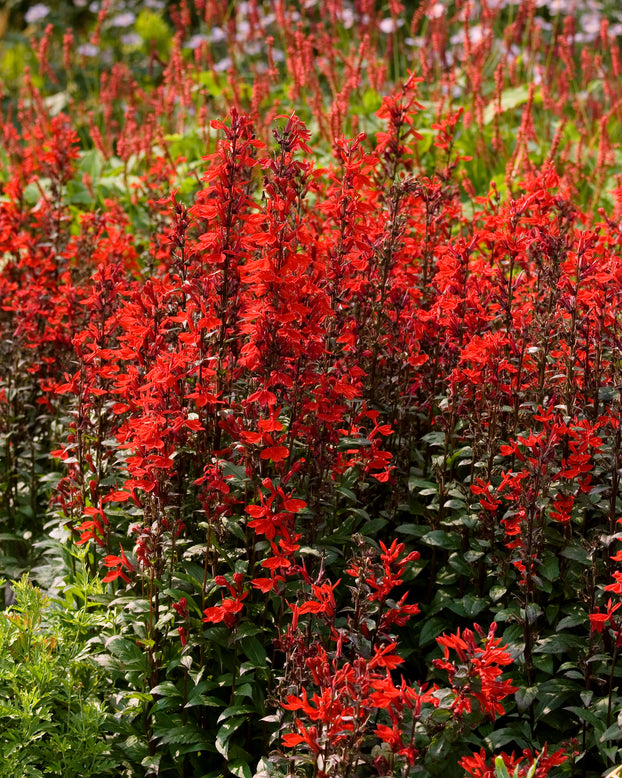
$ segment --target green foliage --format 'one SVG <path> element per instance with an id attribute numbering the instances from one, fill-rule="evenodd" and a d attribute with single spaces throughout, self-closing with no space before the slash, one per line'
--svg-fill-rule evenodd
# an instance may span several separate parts
<path id="1" fill-rule="evenodd" d="M 151 10 L 145 8 L 141 11 L 136 20 L 135 25 L 136 32 L 141 38 L 143 42 L 143 47 L 146 54 L 154 47 L 160 57 L 164 58 L 168 53 L 172 39 L 171 31 L 161 15 Z"/>
<path id="2" fill-rule="evenodd" d="M 118 775 L 119 762 L 111 752 L 115 727 L 106 702 L 107 685 L 102 669 L 96 662 L 97 648 L 90 640 L 93 633 L 103 625 L 103 618 L 86 603 L 95 590 L 85 581 L 80 593 L 84 604 L 77 609 L 58 607 L 24 577 L 13 585 L 15 603 L 0 615 L 0 759 L 2 774 L 16 778 L 50 775 L 65 778 L 72 776 Z"/>

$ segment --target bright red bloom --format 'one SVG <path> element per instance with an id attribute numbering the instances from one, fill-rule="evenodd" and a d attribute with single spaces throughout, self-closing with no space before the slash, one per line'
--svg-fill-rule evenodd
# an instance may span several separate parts
<path id="1" fill-rule="evenodd" d="M 517 778 L 525 778 L 534 764 L 536 763 L 534 778 L 546 778 L 551 768 L 563 764 L 568 758 L 561 749 L 548 756 L 546 744 L 540 755 L 527 749 L 518 757 L 513 753 L 509 755 L 503 751 L 495 758 L 487 758 L 484 749 L 460 760 L 459 765 L 474 778 L 494 778 L 497 774 L 494 761 L 501 760 L 510 775 L 517 775 Z"/>
<path id="2" fill-rule="evenodd" d="M 110 570 L 102 580 L 105 582 L 109 582 L 120 578 L 127 583 L 131 582 L 128 576 L 124 571 L 124 568 L 130 572 L 134 572 L 134 565 L 128 560 L 122 547 L 120 548 L 120 556 L 109 555 L 104 559 L 103 564 L 104 566 L 109 568 Z"/>
<path id="3" fill-rule="evenodd" d="M 477 645 L 474 633 L 468 629 L 436 638 L 437 643 L 444 648 L 444 660 L 433 660 L 433 664 L 438 668 L 447 671 L 450 683 L 454 689 L 456 696 L 452 707 L 458 712 L 471 712 L 470 697 L 476 699 L 482 712 L 494 720 L 497 714 L 504 714 L 504 709 L 500 701 L 517 690 L 509 680 L 499 680 L 503 672 L 501 668 L 512 663 L 512 657 L 500 645 L 501 640 L 494 637 L 497 625 L 493 622 L 482 646 Z M 456 664 L 449 659 L 451 649 L 457 652 L 460 665 Z M 476 625 L 475 627 L 481 638 L 485 633 Z"/>

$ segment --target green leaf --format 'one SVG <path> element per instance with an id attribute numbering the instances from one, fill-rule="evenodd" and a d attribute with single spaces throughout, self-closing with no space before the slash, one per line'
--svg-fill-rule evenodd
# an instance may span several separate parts
<path id="1" fill-rule="evenodd" d="M 382 105 L 382 97 L 375 89 L 368 88 L 364 93 L 362 99 L 362 107 L 367 114 L 375 114 Z"/>
<path id="2" fill-rule="evenodd" d="M 432 742 L 429 747 L 428 753 L 432 760 L 442 760 L 445 762 L 449 753 L 451 746 L 447 739 L 438 735 Z"/>
<path id="3" fill-rule="evenodd" d="M 438 486 L 434 483 L 420 477 L 410 476 L 408 480 L 408 487 L 409 491 L 424 489 L 431 489 L 433 494 L 438 491 Z"/>
<path id="4" fill-rule="evenodd" d="M 236 717 L 228 720 L 221 726 L 216 735 L 215 744 L 217 750 L 223 757 L 228 758 L 229 740 L 232 734 L 246 722 L 246 717 Z"/>
<path id="5" fill-rule="evenodd" d="M 559 580 L 559 562 L 557 556 L 551 555 L 545 558 L 540 568 L 540 571 L 543 577 L 552 582 Z"/>
<path id="6" fill-rule="evenodd" d="M 533 624 L 542 613 L 542 610 L 538 604 L 534 603 L 529 603 L 525 610 L 525 616 L 529 624 Z"/>
<path id="7" fill-rule="evenodd" d="M 187 702 L 184 707 L 187 708 L 194 707 L 199 705 L 209 707 L 222 707 L 224 703 L 223 700 L 215 696 L 206 696 L 202 693 L 197 693 L 196 690 L 190 694 Z"/>
<path id="8" fill-rule="evenodd" d="M 339 486 L 335 488 L 335 492 L 340 495 L 345 497 L 352 502 L 355 503 L 357 500 L 355 493 L 351 490 L 344 486 Z"/>
<path id="9" fill-rule="evenodd" d="M 421 539 L 425 544 L 441 548 L 447 550 L 459 550 L 461 546 L 461 539 L 457 534 L 447 532 L 443 530 L 434 530 L 425 534 Z"/>
<path id="10" fill-rule="evenodd" d="M 503 91 L 501 95 L 500 106 L 500 114 L 524 104 L 528 99 L 529 89 L 524 83 L 516 87 L 511 87 Z M 483 118 L 484 124 L 489 124 L 493 119 L 499 107 L 496 101 L 490 103 L 484 111 Z"/>
<path id="11" fill-rule="evenodd" d="M 571 706 L 564 709 L 574 713 L 581 719 L 592 725 L 598 733 L 605 730 L 605 722 L 600 719 L 592 710 L 575 706 Z"/>
<path id="12" fill-rule="evenodd" d="M 571 545 L 564 548 L 560 553 L 561 556 L 589 567 L 593 564 L 586 551 L 583 547 L 576 545 Z"/>
<path id="13" fill-rule="evenodd" d="M 72 181 L 67 182 L 65 196 L 64 198 L 67 203 L 73 205 L 90 205 L 94 203 L 94 198 L 89 192 L 86 186 L 80 181 Z"/>
<path id="14" fill-rule="evenodd" d="M 443 432 L 437 431 L 433 431 L 426 434 L 422 437 L 422 440 L 427 443 L 431 446 L 445 446 L 446 438 L 446 434 Z"/>
<path id="15" fill-rule="evenodd" d="M 141 762 L 141 766 L 149 769 L 146 775 L 151 774 L 157 775 L 158 774 L 160 762 L 162 757 L 162 753 L 157 753 L 155 754 L 146 756 Z"/>
<path id="16" fill-rule="evenodd" d="M 161 734 L 159 734 L 159 739 L 161 744 L 186 746 L 185 745 L 201 743 L 205 743 L 205 733 L 186 724 L 187 725 L 174 727 L 167 729 Z"/>
<path id="17" fill-rule="evenodd" d="M 570 634 L 564 633 L 559 633 L 544 638 L 538 642 L 538 645 L 533 649 L 533 653 L 550 654 L 560 655 L 570 650 L 585 647 L 585 638 Z"/>
<path id="18" fill-rule="evenodd" d="M 231 644 L 232 633 L 227 627 L 218 625 L 205 629 L 203 635 L 211 642 L 224 648 L 229 649 Z"/>
<path id="19" fill-rule="evenodd" d="M 584 625 L 588 622 L 588 617 L 585 613 L 583 614 L 570 615 L 561 619 L 558 623 L 555 630 L 559 632 L 565 629 L 573 628 L 577 626 Z"/>
<path id="20" fill-rule="evenodd" d="M 153 688 L 149 691 L 153 695 L 158 695 L 162 697 L 182 697 L 182 695 L 175 685 L 175 684 L 170 681 L 164 681 Z"/>
<path id="21" fill-rule="evenodd" d="M 103 166 L 103 160 L 99 152 L 95 148 L 81 153 L 78 168 L 80 172 L 88 174 L 92 181 L 95 181 L 101 174 Z"/>
<path id="22" fill-rule="evenodd" d="M 535 668 L 549 675 L 553 675 L 554 671 L 554 663 L 553 654 L 547 653 L 535 654 L 534 652 L 533 663 Z"/>
<path id="23" fill-rule="evenodd" d="M 511 726 L 498 729 L 490 733 L 486 738 L 486 742 L 492 751 L 496 751 L 510 743 L 514 743 L 520 748 L 527 748 L 531 740 L 531 735 L 523 732 L 518 723 Z"/>
<path id="24" fill-rule="evenodd" d="M 510 778 L 509 773 L 502 757 L 498 755 L 495 759 L 495 774 L 496 778 Z"/>
<path id="25" fill-rule="evenodd" d="M 457 600 L 452 601 L 448 606 L 450 610 L 460 616 L 468 618 L 473 618 L 487 608 L 488 604 L 486 599 L 474 597 L 473 595 L 465 595 L 465 596 Z"/>
<path id="26" fill-rule="evenodd" d="M 227 719 L 237 715 L 242 716 L 248 713 L 252 713 L 254 710 L 254 708 L 250 706 L 233 705 L 233 706 L 228 707 L 222 712 L 218 718 L 217 723 L 224 721 Z"/>
<path id="27" fill-rule="evenodd" d="M 382 518 L 376 518 L 365 522 L 361 528 L 360 533 L 365 536 L 372 536 L 376 534 L 380 530 L 384 528 L 388 523 L 386 519 Z"/>
<path id="28" fill-rule="evenodd" d="M 372 441 L 368 439 L 364 438 L 348 437 L 344 437 L 339 440 L 338 447 L 339 449 L 343 449 L 361 447 L 368 447 L 372 445 Z"/>
<path id="29" fill-rule="evenodd" d="M 590 707 L 589 706 L 592 700 L 594 694 L 593 690 L 583 690 L 580 694 L 581 700 L 586 707 Z"/>
<path id="30" fill-rule="evenodd" d="M 258 639 L 254 635 L 240 638 L 239 642 L 245 655 L 248 659 L 253 667 L 259 668 L 263 668 L 267 666 L 267 655 L 264 648 Z"/>
<path id="31" fill-rule="evenodd" d="M 138 666 L 142 667 L 146 665 L 146 654 L 138 647 L 134 641 L 120 636 L 114 636 L 106 641 L 105 646 L 108 651 L 116 658 L 120 660 L 128 669 L 134 669 Z"/>
<path id="32" fill-rule="evenodd" d="M 229 762 L 228 767 L 229 771 L 238 778 L 252 778 L 252 772 L 250 767 L 246 761 L 237 760 Z"/>
<path id="33" fill-rule="evenodd" d="M 260 626 L 254 623 L 249 621 L 250 622 L 243 622 L 239 627 L 236 634 L 236 640 L 263 633 L 264 629 Z"/>
<path id="34" fill-rule="evenodd" d="M 434 641 L 436 637 L 442 634 L 447 627 L 447 620 L 439 617 L 434 617 L 424 620 L 420 634 L 419 641 L 419 645 L 424 646 Z"/>
<path id="35" fill-rule="evenodd" d="M 600 736 L 600 742 L 604 742 L 608 740 L 619 740 L 622 736 L 622 730 L 617 722 L 606 729 L 604 733 Z"/>
<path id="36" fill-rule="evenodd" d="M 416 537 L 420 537 L 424 535 L 428 532 L 428 527 L 423 526 L 410 523 L 400 525 L 396 528 L 396 532 L 401 534 L 408 535 Z"/>
<path id="37" fill-rule="evenodd" d="M 507 588 L 501 585 L 493 585 L 490 589 L 488 594 L 492 602 L 495 603 L 502 598 L 505 593 L 507 592 Z"/>
<path id="38" fill-rule="evenodd" d="M 518 710 L 520 713 L 524 713 L 531 705 L 536 698 L 538 691 L 538 686 L 533 686 L 531 687 L 519 688 L 515 694 L 515 698 Z"/>

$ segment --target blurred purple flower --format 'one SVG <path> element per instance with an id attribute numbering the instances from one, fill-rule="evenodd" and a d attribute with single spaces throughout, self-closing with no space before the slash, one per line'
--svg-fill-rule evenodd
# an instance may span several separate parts
<path id="1" fill-rule="evenodd" d="M 394 18 L 388 17 L 381 20 L 379 24 L 379 30 L 385 34 L 389 34 L 396 31 L 397 27 Z"/>
<path id="2" fill-rule="evenodd" d="M 186 47 L 194 50 L 198 48 L 203 43 L 208 41 L 208 38 L 204 35 L 199 33 L 192 36 L 185 45 Z"/>
<path id="3" fill-rule="evenodd" d="M 110 25 L 114 27 L 120 27 L 120 28 L 132 26 L 136 20 L 135 14 L 129 11 L 117 15 L 110 20 Z"/>
<path id="4" fill-rule="evenodd" d="M 37 3 L 28 9 L 24 17 L 27 24 L 33 24 L 43 19 L 48 15 L 50 10 L 47 6 L 42 3 Z"/>
<path id="5" fill-rule="evenodd" d="M 125 46 L 131 47 L 140 45 L 142 41 L 141 37 L 137 33 L 131 32 L 121 36 L 121 43 Z"/>
<path id="6" fill-rule="evenodd" d="M 223 72 L 229 69 L 232 65 L 232 58 L 226 57 L 221 60 L 215 64 L 213 69 L 217 72 Z"/>
<path id="7" fill-rule="evenodd" d="M 82 56 L 89 57 L 96 57 L 99 53 L 99 48 L 91 43 L 86 43 L 81 45 L 77 49 L 77 53 Z"/>

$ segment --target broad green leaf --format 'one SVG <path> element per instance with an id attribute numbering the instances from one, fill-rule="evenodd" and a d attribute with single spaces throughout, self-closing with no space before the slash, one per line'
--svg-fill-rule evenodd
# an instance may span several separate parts
<path id="1" fill-rule="evenodd" d="M 408 480 L 408 487 L 409 491 L 424 489 L 430 489 L 434 491 L 434 492 L 438 491 L 438 486 L 432 482 L 422 478 L 414 476 L 410 476 Z"/>
<path id="2" fill-rule="evenodd" d="M 183 746 L 191 744 L 205 743 L 205 733 L 188 725 L 169 728 L 159 735 L 160 743 L 170 745 L 178 745 Z"/>
<path id="3" fill-rule="evenodd" d="M 153 688 L 149 691 L 153 695 L 158 695 L 164 697 L 182 697 L 181 693 L 174 684 L 170 681 L 164 681 Z"/>
<path id="4" fill-rule="evenodd" d="M 443 530 L 432 530 L 434 531 L 427 532 L 421 539 L 425 544 L 438 547 L 447 550 L 459 550 L 461 546 L 461 537 L 455 533 L 450 533 Z"/>
<path id="5" fill-rule="evenodd" d="M 429 531 L 427 527 L 410 523 L 400 525 L 396 528 L 396 532 L 400 534 L 408 535 L 416 537 L 420 537 L 424 535 Z"/>
<path id="6" fill-rule="evenodd" d="M 510 726 L 494 730 L 486 737 L 486 742 L 489 746 L 491 750 L 495 751 L 505 747 L 509 743 L 515 743 L 520 748 L 527 748 L 532 739 L 530 732 L 525 732 L 523 728 L 518 722 Z"/>
<path id="7" fill-rule="evenodd" d="M 511 87 L 504 90 L 501 95 L 500 108 L 500 113 L 503 113 L 527 102 L 528 98 L 529 90 L 527 85 L 522 84 L 515 87 Z M 484 124 L 489 124 L 493 119 L 499 107 L 496 101 L 490 103 L 484 111 L 483 118 Z"/>
<path id="8" fill-rule="evenodd" d="M 582 625 L 586 625 L 589 617 L 585 614 L 568 615 L 561 619 L 556 626 L 556 631 L 560 631 Z"/>
<path id="9" fill-rule="evenodd" d="M 431 446 L 445 446 L 446 438 L 446 434 L 443 432 L 437 431 L 433 431 L 426 434 L 422 437 L 422 440 L 427 443 Z"/>
<path id="10" fill-rule="evenodd" d="M 600 738 L 600 742 L 604 742 L 608 740 L 619 740 L 622 736 L 622 729 L 619 724 L 616 722 L 608 727 L 605 731 Z"/>
<path id="11" fill-rule="evenodd" d="M 434 641 L 434 639 L 443 633 L 443 632 L 448 626 L 447 620 L 439 617 L 427 618 L 423 623 L 423 626 L 420 633 L 419 642 L 419 646 L 424 646 Z"/>
<path id="12" fill-rule="evenodd" d="M 566 547 L 560 552 L 560 556 L 579 563 L 586 566 L 591 566 L 592 562 L 589 557 L 586 551 L 583 547 L 576 545 L 571 545 Z"/>
<path id="13" fill-rule="evenodd" d="M 486 609 L 488 605 L 488 601 L 482 598 L 478 598 L 472 595 L 466 595 L 459 599 L 450 601 L 447 607 L 453 612 L 460 616 L 471 619 L 475 617 L 481 612 Z"/>
<path id="14" fill-rule="evenodd" d="M 573 713 L 583 720 L 592 725 L 597 732 L 604 732 L 605 728 L 605 721 L 600 719 L 591 709 L 576 707 L 578 706 L 572 706 L 564 709 Z"/>
<path id="15" fill-rule="evenodd" d="M 267 666 L 267 656 L 264 647 L 256 637 L 251 635 L 251 636 L 244 637 L 239 640 L 242 649 L 245 655 L 248 659 L 253 667 L 259 668 L 263 668 Z"/>
<path id="16" fill-rule="evenodd" d="M 146 664 L 146 654 L 136 645 L 135 641 L 119 636 L 114 636 L 107 640 L 105 644 L 106 648 L 114 657 L 118 659 L 131 669 L 133 669 L 138 665 L 142 666 Z"/>
<path id="17" fill-rule="evenodd" d="M 236 640 L 240 640 L 247 637 L 256 635 L 261 633 L 265 630 L 262 627 L 252 622 L 251 620 L 247 622 L 243 622 L 239 627 L 236 634 Z"/>
<path id="18" fill-rule="evenodd" d="M 227 720 L 219 729 L 216 735 L 215 742 L 216 749 L 223 757 L 227 758 L 228 754 L 229 742 L 230 736 L 247 721 L 247 717 L 235 717 Z"/>
<path id="19" fill-rule="evenodd" d="M 488 594 L 492 602 L 496 602 L 503 597 L 503 595 L 507 592 L 507 588 L 501 585 L 493 585 L 490 589 Z"/>
<path id="20" fill-rule="evenodd" d="M 532 653 L 539 654 L 552 654 L 560 656 L 565 652 L 570 650 L 584 647 L 586 643 L 585 637 L 563 633 L 548 636 L 540 640 Z"/>
<path id="21" fill-rule="evenodd" d="M 254 711 L 254 708 L 250 706 L 235 705 L 228 707 L 222 712 L 218 718 L 217 722 L 220 723 L 224 721 L 233 716 L 243 716 Z"/>
<path id="22" fill-rule="evenodd" d="M 558 580 L 559 576 L 559 562 L 557 557 L 553 555 L 549 555 L 544 560 L 540 568 L 541 575 L 548 580 L 553 582 Z"/>
<path id="23" fill-rule="evenodd" d="M 515 694 L 515 698 L 518 710 L 522 713 L 527 710 L 536 698 L 538 691 L 538 687 L 536 686 L 520 688 Z"/>
<path id="24" fill-rule="evenodd" d="M 383 529 L 388 523 L 386 519 L 382 518 L 376 518 L 365 522 L 361 528 L 360 533 L 365 536 L 371 536 L 375 535 L 378 531 Z"/>

